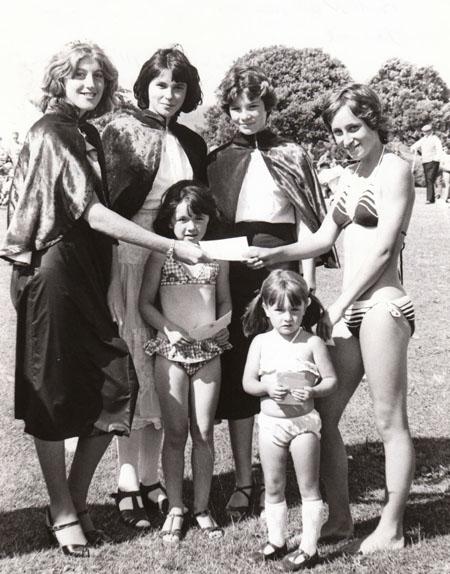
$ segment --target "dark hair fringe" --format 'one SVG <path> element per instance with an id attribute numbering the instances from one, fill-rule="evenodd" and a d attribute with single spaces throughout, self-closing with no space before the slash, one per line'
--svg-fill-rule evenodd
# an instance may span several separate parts
<path id="1" fill-rule="evenodd" d="M 219 103 L 223 111 L 229 115 L 229 109 L 232 102 L 235 98 L 244 93 L 248 96 L 251 101 L 261 97 L 268 115 L 276 107 L 277 99 L 274 87 L 262 68 L 255 66 L 248 66 L 236 65 L 230 69 L 221 83 L 219 89 Z"/>

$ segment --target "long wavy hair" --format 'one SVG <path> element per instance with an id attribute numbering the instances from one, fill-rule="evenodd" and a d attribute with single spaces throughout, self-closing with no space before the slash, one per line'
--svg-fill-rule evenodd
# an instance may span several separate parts
<path id="1" fill-rule="evenodd" d="M 49 103 L 52 98 L 64 98 L 66 94 L 65 89 L 65 82 L 67 78 L 71 78 L 75 72 L 80 61 L 86 57 L 91 57 L 97 61 L 100 65 L 105 79 L 105 85 L 102 97 L 99 103 L 94 111 L 89 113 L 90 116 L 99 116 L 112 109 L 115 103 L 115 95 L 118 85 L 118 72 L 105 53 L 96 43 L 76 41 L 64 45 L 62 49 L 51 58 L 45 70 L 42 85 L 43 95 L 40 102 L 40 109 L 45 112 Z"/>

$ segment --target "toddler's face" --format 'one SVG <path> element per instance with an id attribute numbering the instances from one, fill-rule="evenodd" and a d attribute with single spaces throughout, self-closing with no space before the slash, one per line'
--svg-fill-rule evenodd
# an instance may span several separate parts
<path id="1" fill-rule="evenodd" d="M 302 303 L 296 306 L 292 306 L 287 300 L 282 303 L 278 302 L 272 305 L 263 304 L 264 310 L 273 328 L 281 335 L 287 338 L 289 338 L 295 334 L 301 326 L 302 321 L 306 308 L 306 304 L 302 302 Z"/>
<path id="2" fill-rule="evenodd" d="M 171 227 L 177 239 L 197 243 L 202 240 L 206 232 L 209 220 L 209 215 L 203 214 L 196 214 L 192 212 L 189 205 L 185 199 L 180 203 L 179 203 L 172 218 Z"/>

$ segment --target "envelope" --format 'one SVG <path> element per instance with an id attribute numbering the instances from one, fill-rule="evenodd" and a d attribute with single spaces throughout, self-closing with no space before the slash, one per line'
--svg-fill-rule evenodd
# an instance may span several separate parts
<path id="1" fill-rule="evenodd" d="M 247 238 L 243 236 L 244 237 L 240 237 L 218 240 L 204 241 L 200 241 L 200 247 L 210 258 L 214 259 L 232 261 L 242 261 L 246 258 L 242 255 L 249 249 Z"/>
<path id="2" fill-rule="evenodd" d="M 212 322 L 202 325 L 195 327 L 189 331 L 189 335 L 193 338 L 197 340 L 201 340 L 213 337 L 220 331 L 229 325 L 231 321 L 231 311 L 230 311 L 218 319 Z"/>

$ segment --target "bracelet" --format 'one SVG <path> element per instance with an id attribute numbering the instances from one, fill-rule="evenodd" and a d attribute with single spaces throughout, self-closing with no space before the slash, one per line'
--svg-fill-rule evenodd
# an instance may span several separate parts
<path id="1" fill-rule="evenodd" d="M 171 239 L 170 245 L 167 251 L 167 257 L 169 258 L 173 258 L 175 249 L 176 240 L 174 238 L 172 241 Z"/>

